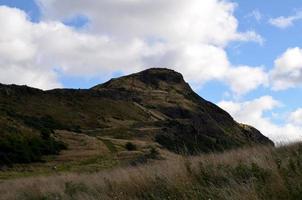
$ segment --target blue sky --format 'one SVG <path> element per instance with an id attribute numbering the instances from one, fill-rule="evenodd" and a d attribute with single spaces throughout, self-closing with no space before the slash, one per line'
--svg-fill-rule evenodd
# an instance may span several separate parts
<path id="1" fill-rule="evenodd" d="M 169 67 L 181 72 L 197 93 L 230 112 L 236 120 L 254 125 L 267 135 L 276 141 L 297 141 L 302 137 L 302 104 L 302 60 L 302 4 L 301 0 L 281 1 L 269 0 L 265 1 L 257 0 L 253 1 L 233 0 L 178 1 L 174 0 L 162 1 L 126 2 L 82 0 L 26 0 L 0 0 L 0 19 L 3 31 L 0 35 L 0 71 L 1 69 L 0 82 L 5 83 L 25 84 L 44 89 L 59 87 L 76 88 L 88 88 L 105 81 L 112 77 L 116 77 L 145 69 L 149 67 Z"/>
<path id="2" fill-rule="evenodd" d="M 5 5 L 11 7 L 15 7 L 24 10 L 30 17 L 32 21 L 36 22 L 40 20 L 41 15 L 40 10 L 38 6 L 35 1 L 31 0 L 24 1 L 20 0 L 1 0 L 0 3 L 1 5 Z"/>

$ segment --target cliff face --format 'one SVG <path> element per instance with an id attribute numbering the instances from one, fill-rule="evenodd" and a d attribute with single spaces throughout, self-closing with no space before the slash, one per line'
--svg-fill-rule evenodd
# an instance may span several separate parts
<path id="1" fill-rule="evenodd" d="M 92 135 L 98 135 L 119 138 L 135 139 L 155 141 L 171 151 L 191 153 L 217 151 L 246 145 L 261 144 L 274 144 L 253 127 L 236 123 L 229 114 L 214 104 L 205 100 L 196 94 L 184 80 L 181 74 L 169 69 L 150 69 L 138 73 L 111 80 L 105 83 L 86 90 L 60 89 L 44 91 L 23 86 L 0 85 L 0 126 L 3 130 L 24 129 L 38 132 L 44 128 L 53 130 L 60 129 L 73 130 Z M 38 124 L 27 122 L 31 120 L 39 122 Z"/>

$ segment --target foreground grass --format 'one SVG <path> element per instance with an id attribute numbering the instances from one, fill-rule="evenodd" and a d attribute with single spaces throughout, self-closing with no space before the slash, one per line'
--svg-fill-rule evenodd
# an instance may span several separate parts
<path id="1" fill-rule="evenodd" d="M 261 146 L 252 148 L 235 150 L 220 154 L 213 154 L 203 155 L 196 157 L 180 157 L 150 165 L 141 166 L 116 169 L 90 174 L 79 174 L 73 173 L 48 177 L 38 177 L 9 180 L 0 182 L 0 199 L 23 199 L 27 200 L 44 199 L 128 199 L 198 199 L 202 200 L 217 199 L 228 199 L 237 200 L 245 199 L 250 200 L 265 199 L 296 200 L 302 198 L 302 143 L 278 148 Z"/>

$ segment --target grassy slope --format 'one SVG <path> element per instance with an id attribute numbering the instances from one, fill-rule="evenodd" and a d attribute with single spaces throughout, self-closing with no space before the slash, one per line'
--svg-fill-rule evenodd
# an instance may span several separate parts
<path id="1" fill-rule="evenodd" d="M 182 157 L 178 156 L 168 160 L 144 166 L 123 168 L 100 172 L 87 175 L 81 175 L 72 173 L 59 175 L 50 177 L 37 177 L 0 182 L 0 199 L 118 199 L 199 199 L 203 200 L 214 199 L 227 199 L 238 200 L 245 199 L 249 200 L 268 199 L 287 199 L 291 200 L 301 199 L 302 193 L 302 144 L 293 145 L 277 148 L 262 146 L 251 148 L 235 150 L 219 154 L 209 154 L 196 157 Z"/>

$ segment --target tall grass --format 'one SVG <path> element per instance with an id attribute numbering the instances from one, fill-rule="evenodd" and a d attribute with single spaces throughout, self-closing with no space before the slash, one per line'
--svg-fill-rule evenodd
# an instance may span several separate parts
<path id="1" fill-rule="evenodd" d="M 192 157 L 173 157 L 173 159 L 158 162 L 151 165 L 123 168 L 105 171 L 93 174 L 60 174 L 50 177 L 36 177 L 4 181 L 0 183 L 0 200 L 19 199 L 31 200 L 40 199 L 87 199 L 91 200 L 96 199 L 119 199 L 123 200 L 148 199 L 152 200 L 159 199 L 197 199 L 204 200 L 225 199 L 238 200 L 245 199 L 249 200 L 268 199 L 285 200 L 283 199 L 294 200 L 302 198 L 302 144 L 294 144 L 294 145 L 279 147 L 278 148 L 263 146 L 229 151 L 224 153 L 203 155 Z"/>

